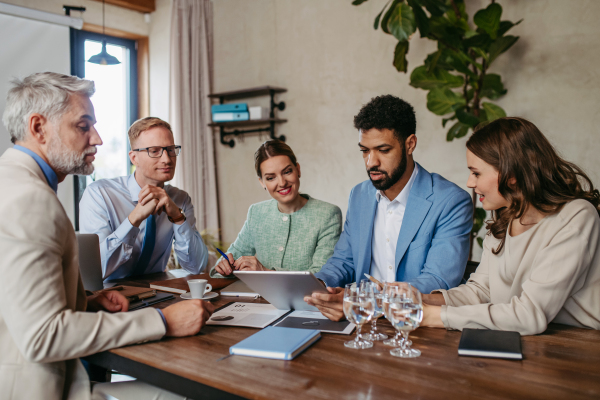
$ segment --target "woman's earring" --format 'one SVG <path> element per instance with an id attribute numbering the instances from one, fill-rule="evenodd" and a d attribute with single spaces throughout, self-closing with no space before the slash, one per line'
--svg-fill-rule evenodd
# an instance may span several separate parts
<path id="1" fill-rule="evenodd" d="M 268 188 L 264 187 L 263 186 L 264 190 L 268 190 L 266 189 Z"/>

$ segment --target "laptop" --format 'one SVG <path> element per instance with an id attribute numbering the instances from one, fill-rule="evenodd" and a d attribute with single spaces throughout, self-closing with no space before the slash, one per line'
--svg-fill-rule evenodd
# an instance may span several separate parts
<path id="1" fill-rule="evenodd" d="M 234 275 L 242 281 L 252 290 L 258 293 L 270 303 L 278 309 L 283 310 L 287 310 L 292 309 L 296 310 L 319 311 L 316 307 L 308 305 L 304 300 L 304 296 L 310 296 L 313 292 L 328 293 L 325 287 L 311 272 L 305 271 L 233 271 Z"/>
<path id="2" fill-rule="evenodd" d="M 99 239 L 98 235 L 94 234 L 86 234 L 76 233 L 79 250 L 79 262 L 80 272 L 84 287 L 87 290 L 94 291 L 103 289 L 102 269 L 100 252 Z"/>

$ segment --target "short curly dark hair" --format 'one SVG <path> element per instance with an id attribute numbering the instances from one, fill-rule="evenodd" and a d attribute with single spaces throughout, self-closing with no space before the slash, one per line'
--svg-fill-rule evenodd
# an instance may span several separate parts
<path id="1" fill-rule="evenodd" d="M 358 114 L 354 118 L 354 125 L 356 129 L 366 131 L 374 128 L 379 130 L 384 129 L 389 129 L 393 131 L 398 140 L 402 143 L 411 135 L 416 133 L 416 121 L 415 112 L 412 106 L 405 101 L 392 95 L 383 95 L 371 99 L 371 101 L 362 107 Z"/>

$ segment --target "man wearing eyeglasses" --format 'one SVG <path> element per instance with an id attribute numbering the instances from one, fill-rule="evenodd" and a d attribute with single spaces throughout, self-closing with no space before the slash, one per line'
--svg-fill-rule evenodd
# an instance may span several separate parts
<path id="1" fill-rule="evenodd" d="M 88 186 L 81 199 L 79 220 L 81 233 L 93 233 L 99 236 L 104 280 L 109 280 L 164 271 L 173 248 L 181 266 L 191 273 L 198 274 L 207 266 L 208 252 L 195 225 L 194 210 L 190 196 L 184 191 L 164 183 L 172 180 L 181 146 L 176 146 L 170 124 L 158 118 L 148 117 L 136 121 L 130 128 L 128 133 L 131 149 L 129 156 L 132 163 L 136 168 L 134 173 L 128 176 L 96 181 Z"/>

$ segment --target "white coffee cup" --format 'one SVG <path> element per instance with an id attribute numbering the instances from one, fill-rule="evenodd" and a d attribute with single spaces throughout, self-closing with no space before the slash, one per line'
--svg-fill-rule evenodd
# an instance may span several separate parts
<path id="1" fill-rule="evenodd" d="M 191 297 L 195 299 L 200 299 L 204 297 L 205 293 L 212 291 L 212 287 L 206 279 L 193 279 L 188 281 L 188 284 L 190 289 Z"/>

